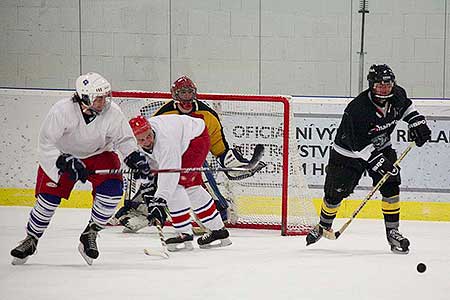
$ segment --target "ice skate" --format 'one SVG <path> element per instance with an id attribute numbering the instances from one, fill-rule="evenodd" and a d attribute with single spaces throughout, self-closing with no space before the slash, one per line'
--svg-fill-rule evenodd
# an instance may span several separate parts
<path id="1" fill-rule="evenodd" d="M 35 253 L 37 247 L 38 239 L 30 235 L 27 235 L 27 236 L 23 241 L 22 240 L 18 246 L 11 250 L 10 254 L 13 256 L 12 264 L 14 265 L 18 265 L 25 264 L 29 257 Z"/>
<path id="2" fill-rule="evenodd" d="M 232 244 L 231 240 L 229 238 L 229 233 L 227 229 L 225 228 L 221 228 L 223 229 L 216 230 L 206 233 L 201 237 L 196 240 L 198 244 L 201 249 L 205 249 L 217 247 L 223 247 L 228 246 Z M 220 241 L 216 244 L 215 241 Z"/>
<path id="3" fill-rule="evenodd" d="M 92 265 L 94 259 L 98 258 L 99 254 L 98 248 L 96 243 L 97 233 L 104 228 L 101 227 L 94 222 L 90 222 L 80 237 L 80 243 L 78 249 L 81 255 L 84 259 L 88 265 Z"/>
<path id="4" fill-rule="evenodd" d="M 193 250 L 193 246 L 192 244 L 193 238 L 193 234 L 181 233 L 175 237 L 167 239 L 165 242 L 167 246 L 168 251 L 172 252 L 181 251 L 189 251 Z"/>
<path id="5" fill-rule="evenodd" d="M 408 254 L 409 252 L 409 247 L 410 243 L 408 239 L 403 236 L 398 230 L 398 229 L 393 228 L 395 229 L 387 229 L 387 239 L 389 244 L 391 248 L 391 251 L 397 254 Z"/>
<path id="6" fill-rule="evenodd" d="M 306 237 L 306 246 L 315 243 L 322 238 L 323 234 L 323 229 L 325 228 L 321 226 L 323 225 L 317 224 L 308 234 Z"/>

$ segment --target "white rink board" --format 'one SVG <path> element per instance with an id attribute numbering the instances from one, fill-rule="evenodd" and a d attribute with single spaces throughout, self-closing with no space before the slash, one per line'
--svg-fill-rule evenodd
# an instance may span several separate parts
<path id="1" fill-rule="evenodd" d="M 4 117 L 0 120 L 2 129 L 2 142 L 0 148 L 0 168 L 4 170 L 0 180 L 0 188 L 34 188 L 37 165 L 37 156 L 36 149 L 38 132 L 42 121 L 52 104 L 64 97 L 70 97 L 73 91 L 28 90 L 11 89 L 0 89 L 0 105 Z M 421 148 L 413 149 L 402 164 L 402 201 L 419 201 L 450 202 L 450 155 L 450 129 L 450 101 L 423 100 L 414 102 L 417 108 L 426 115 L 433 132 L 432 142 Z M 342 113 L 349 99 L 333 98 L 312 98 L 294 97 L 294 118 L 298 140 L 300 144 L 300 153 L 305 163 L 305 169 L 308 183 L 312 188 L 315 197 L 321 197 L 324 178 L 324 169 L 328 159 L 329 147 L 334 136 Z M 400 121 L 398 128 L 394 133 L 393 138 L 394 146 L 400 151 L 406 147 L 407 143 L 404 138 L 406 131 L 406 125 Z M 369 178 L 362 178 L 360 186 L 352 197 L 357 198 L 365 195 L 371 184 Z M 240 135 L 243 129 L 255 131 L 255 125 L 247 125 L 238 123 L 234 126 L 241 126 Z M 235 128 L 227 128 L 228 134 L 239 133 Z M 78 188 L 86 189 L 79 183 Z"/>
<path id="2" fill-rule="evenodd" d="M 401 164 L 402 187 L 402 200 L 431 201 L 450 201 L 450 101 L 426 100 L 413 100 L 417 109 L 427 117 L 428 123 L 432 131 L 432 137 L 429 143 L 420 148 L 413 148 Z M 325 178 L 324 170 L 328 160 L 330 147 L 340 122 L 341 117 L 346 105 L 352 99 L 334 98 L 303 98 L 295 97 L 294 116 L 297 130 L 302 132 L 297 135 L 302 159 L 307 165 L 306 170 L 307 171 L 308 184 L 322 188 Z M 399 122 L 392 136 L 393 146 L 399 155 L 407 146 L 407 123 Z M 362 178 L 354 195 L 365 195 L 371 188 L 372 180 L 368 176 Z M 433 196 L 424 198 L 425 194 Z"/>

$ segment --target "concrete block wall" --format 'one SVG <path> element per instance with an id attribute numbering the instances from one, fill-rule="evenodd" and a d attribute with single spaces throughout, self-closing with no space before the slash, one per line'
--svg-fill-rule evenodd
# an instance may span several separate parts
<path id="1" fill-rule="evenodd" d="M 355 96 L 358 92 L 361 16 L 358 12 L 360 1 L 354 0 L 207 0 L 21 0 L 2 0 L 0 7 L 0 87 L 73 88 L 75 79 L 82 72 L 97 71 L 111 81 L 115 90 L 132 89 L 167 91 L 172 81 L 183 74 L 191 75 L 201 92 L 272 94 Z M 397 76 L 399 84 L 403 85 L 412 97 L 450 97 L 450 0 L 373 0 L 369 2 L 369 12 L 366 16 L 364 79 L 370 64 L 383 62 L 390 64 Z"/>

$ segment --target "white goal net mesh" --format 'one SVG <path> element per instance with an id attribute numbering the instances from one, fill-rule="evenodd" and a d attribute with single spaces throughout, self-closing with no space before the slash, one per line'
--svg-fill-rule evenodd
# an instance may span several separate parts
<path id="1" fill-rule="evenodd" d="M 256 144 L 262 144 L 266 147 L 262 161 L 268 165 L 252 177 L 237 181 L 229 181 L 223 173 L 214 174 L 220 190 L 222 194 L 230 203 L 228 226 L 233 227 L 273 229 L 281 229 L 283 235 L 305 234 L 316 221 L 317 216 L 303 171 L 298 150 L 298 144 L 295 138 L 295 127 L 292 123 L 293 117 L 290 97 L 206 94 L 199 94 L 198 100 L 205 102 L 217 112 L 223 126 L 224 135 L 230 147 L 240 149 L 244 157 L 251 158 Z M 170 93 L 140 92 L 113 92 L 113 101 L 119 105 L 128 119 L 140 114 L 150 117 L 159 107 L 171 99 Z M 212 168 L 218 166 L 216 159 L 210 154 L 207 161 Z M 285 150 L 287 144 L 289 151 Z"/>

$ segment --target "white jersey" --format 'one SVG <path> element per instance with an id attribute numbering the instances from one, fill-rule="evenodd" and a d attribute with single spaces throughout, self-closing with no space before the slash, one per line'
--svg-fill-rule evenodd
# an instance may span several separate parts
<path id="1" fill-rule="evenodd" d="M 130 127 L 125 117 L 117 104 L 113 103 L 100 114 L 96 116 L 94 120 L 87 124 L 84 119 L 80 107 L 78 103 L 73 102 L 71 98 L 67 98 L 59 101 L 52 106 L 43 123 L 39 134 L 38 147 L 39 164 L 45 172 L 53 181 L 58 182 L 59 178 L 56 162 L 57 158 L 63 153 L 67 153 L 81 159 L 87 158 L 101 153 L 107 151 L 117 150 L 124 158 L 132 152 L 139 149 L 136 140 Z"/>
<path id="2" fill-rule="evenodd" d="M 161 169 L 170 169 L 175 168 L 177 169 L 182 167 L 182 156 L 187 150 L 191 140 L 201 135 L 205 128 L 205 124 L 203 120 L 199 118 L 194 118 L 184 115 L 162 115 L 149 118 L 148 120 L 155 134 L 153 148 L 151 153 L 146 153 L 151 160 L 151 166 Z M 158 175 L 157 190 L 154 197 L 160 197 L 166 200 L 170 199 L 176 188 L 180 177 L 180 173 L 160 173 Z"/>

